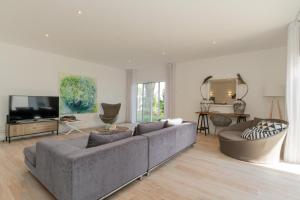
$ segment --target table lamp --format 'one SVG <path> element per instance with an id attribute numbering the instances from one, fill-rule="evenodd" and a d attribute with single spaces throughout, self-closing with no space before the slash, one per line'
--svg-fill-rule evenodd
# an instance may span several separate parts
<path id="1" fill-rule="evenodd" d="M 272 98 L 270 109 L 269 118 L 272 119 L 273 117 L 274 104 L 275 102 L 276 101 L 278 113 L 279 114 L 279 118 L 282 119 L 282 114 L 280 105 L 279 100 L 280 97 L 284 97 L 285 95 L 285 87 L 282 85 L 278 85 L 271 83 L 273 84 L 269 84 L 264 87 L 264 97 L 268 97 Z"/>

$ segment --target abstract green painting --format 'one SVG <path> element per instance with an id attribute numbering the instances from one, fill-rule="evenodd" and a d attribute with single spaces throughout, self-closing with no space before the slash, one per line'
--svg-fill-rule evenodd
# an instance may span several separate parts
<path id="1" fill-rule="evenodd" d="M 77 75 L 69 75 L 61 74 L 59 83 L 60 97 L 60 114 L 64 115 L 65 114 L 91 113 L 95 113 L 98 112 L 97 99 L 97 87 L 95 79 L 88 77 Z"/>

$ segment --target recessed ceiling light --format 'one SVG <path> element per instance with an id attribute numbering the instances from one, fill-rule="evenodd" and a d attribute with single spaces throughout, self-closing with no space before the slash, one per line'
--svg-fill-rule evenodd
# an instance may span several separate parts
<path id="1" fill-rule="evenodd" d="M 82 13 L 82 10 L 78 10 L 77 13 L 79 15 L 83 14 Z"/>
<path id="2" fill-rule="evenodd" d="M 164 56 L 165 54 L 166 56 L 166 52 L 164 50 L 161 54 Z"/>
<path id="3" fill-rule="evenodd" d="M 49 37 L 49 34 L 46 34 L 43 36 L 48 37 Z"/>
<path id="4" fill-rule="evenodd" d="M 216 45 L 218 43 L 214 40 L 211 41 L 212 45 Z"/>

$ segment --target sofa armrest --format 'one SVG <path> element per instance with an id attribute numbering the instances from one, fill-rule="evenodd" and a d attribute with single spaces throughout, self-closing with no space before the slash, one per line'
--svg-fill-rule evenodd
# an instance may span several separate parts
<path id="1" fill-rule="evenodd" d="M 176 148 L 177 152 L 181 151 L 194 144 L 197 140 L 197 124 L 192 122 L 188 122 L 190 123 L 184 123 L 178 126 L 176 132 Z"/>
<path id="2" fill-rule="evenodd" d="M 36 144 L 36 162 L 37 176 L 39 180 L 56 198 L 61 199 L 73 199 L 72 192 L 73 187 L 72 184 L 73 180 L 72 173 L 73 161 L 67 156 L 74 152 L 80 150 L 80 148 L 73 146 L 67 144 L 62 141 L 43 141 Z"/>
<path id="3" fill-rule="evenodd" d="M 166 160 L 175 154 L 176 154 L 176 141 L 177 137 L 176 136 L 177 126 L 172 126 L 144 134 L 142 135 L 148 139 L 149 149 L 149 164 L 148 168 L 149 170 L 153 168 Z"/>
<path id="4" fill-rule="evenodd" d="M 72 161 L 73 165 L 72 171 L 73 175 L 73 188 L 74 200 L 98 199 L 106 195 L 125 184 L 146 173 L 148 164 L 148 146 L 147 139 L 142 136 L 136 136 L 121 140 L 111 143 L 95 147 L 81 150 L 71 154 L 69 157 Z"/>

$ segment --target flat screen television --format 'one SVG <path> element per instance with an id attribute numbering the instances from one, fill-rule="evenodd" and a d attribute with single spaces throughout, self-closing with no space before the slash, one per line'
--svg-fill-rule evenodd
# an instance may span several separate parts
<path id="1" fill-rule="evenodd" d="M 12 122 L 23 120 L 32 120 L 52 118 L 58 118 L 59 116 L 59 97 L 51 96 L 28 96 L 16 95 L 12 95 L 10 96 L 9 97 L 9 121 Z"/>

